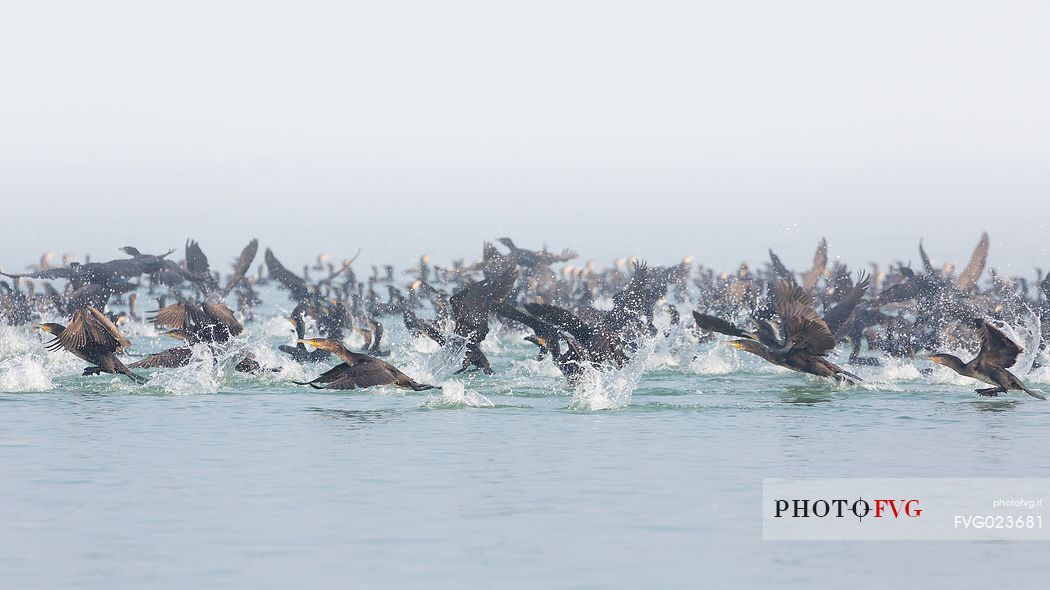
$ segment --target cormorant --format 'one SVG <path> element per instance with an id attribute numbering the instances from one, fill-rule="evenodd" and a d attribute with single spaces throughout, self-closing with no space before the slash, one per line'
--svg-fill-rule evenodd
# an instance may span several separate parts
<path id="1" fill-rule="evenodd" d="M 93 307 L 75 311 L 70 322 L 65 326 L 55 323 L 36 324 L 38 328 L 56 337 L 45 345 L 47 349 L 53 351 L 63 349 L 92 364 L 83 370 L 83 375 L 91 375 L 103 373 L 122 374 L 139 383 L 145 382 L 144 378 L 134 373 L 119 360 L 116 355 L 130 345 L 129 341 L 105 315 Z"/>
<path id="2" fill-rule="evenodd" d="M 230 309 L 223 304 L 215 302 L 198 303 L 186 301 L 160 308 L 151 319 L 155 325 L 184 330 L 192 335 L 201 342 L 223 344 L 243 332 L 243 327 Z"/>
<path id="3" fill-rule="evenodd" d="M 780 330 L 765 320 L 757 321 L 758 329 L 753 333 L 746 332 L 719 318 L 694 312 L 694 316 L 699 327 L 743 339 L 731 341 L 730 345 L 756 355 L 771 363 L 793 370 L 838 380 L 861 380 L 857 376 L 843 369 L 824 357 L 835 347 L 836 339 L 829 325 L 814 311 L 812 298 L 803 288 L 781 280 L 776 286 L 777 298 L 775 309 L 780 319 Z M 844 323 L 859 299 L 851 293 L 840 305 L 850 305 L 849 313 L 837 312 L 838 305 L 827 313 L 834 317 L 842 317 Z M 858 284 L 860 295 L 867 289 L 867 280 L 863 280 Z"/>
<path id="4" fill-rule="evenodd" d="M 933 362 L 947 367 L 959 374 L 993 385 L 993 387 L 974 390 L 982 396 L 994 396 L 1012 390 L 1021 390 L 1038 399 L 1045 400 L 1045 396 L 1029 389 L 1013 374 L 1007 369 L 1015 364 L 1017 357 L 1024 350 L 1011 340 L 1001 331 L 983 319 L 977 319 L 980 341 L 980 349 L 976 357 L 967 363 L 956 356 L 939 352 L 927 358 Z"/>
<path id="5" fill-rule="evenodd" d="M 318 377 L 308 382 L 293 382 L 299 385 L 309 385 L 316 389 L 338 389 L 345 390 L 385 385 L 393 385 L 400 388 L 421 391 L 441 388 L 433 385 L 419 383 L 382 359 L 368 355 L 349 351 L 340 342 L 329 339 L 318 338 L 299 341 L 329 352 L 341 358 L 344 362 L 330 369 Z"/>
<path id="6" fill-rule="evenodd" d="M 194 334 L 182 329 L 172 329 L 162 334 L 182 340 L 187 344 L 168 349 L 157 353 L 151 354 L 129 365 L 129 368 L 177 368 L 189 364 L 193 354 L 191 345 L 200 342 Z"/>

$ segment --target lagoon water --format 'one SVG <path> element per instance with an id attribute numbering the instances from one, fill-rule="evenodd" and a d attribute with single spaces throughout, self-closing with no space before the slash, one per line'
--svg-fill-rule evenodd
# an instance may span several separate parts
<path id="1" fill-rule="evenodd" d="M 155 373 L 143 387 L 109 375 L 81 377 L 82 362 L 68 354 L 47 353 L 29 328 L 0 328 L 0 586 L 7 588 L 344 588 L 349 587 L 516 588 L 872 587 L 1044 587 L 1048 544 L 1044 542 L 770 542 L 762 540 L 762 479 L 768 477 L 1050 477 L 1046 450 L 1050 405 L 1015 393 L 999 399 L 977 398 L 968 382 L 941 369 L 925 377 L 910 362 L 863 370 L 864 386 L 841 387 L 760 364 L 719 343 L 677 348 L 663 340 L 642 344 L 636 362 L 571 389 L 549 361 L 539 363 L 520 333 L 495 330 L 486 345 L 498 374 L 452 376 L 452 360 L 429 343 L 411 339 L 387 317 L 390 360 L 414 377 L 444 385 L 443 391 L 417 393 L 386 389 L 321 393 L 289 382 L 318 374 L 332 363 L 299 366 L 285 362 L 273 348 L 292 339 L 290 327 L 274 310 L 249 326 L 242 345 L 281 372 L 259 376 L 238 375 L 228 357 L 213 360 L 205 349 L 191 367 Z M 171 346 L 150 325 L 133 323 L 124 327 L 139 354 Z M 1040 368 L 1027 377 L 1036 387 L 1049 391 L 1050 372 Z"/>

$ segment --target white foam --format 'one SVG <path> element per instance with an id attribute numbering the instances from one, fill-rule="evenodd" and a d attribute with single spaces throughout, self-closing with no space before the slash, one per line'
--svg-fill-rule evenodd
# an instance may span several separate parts
<path id="1" fill-rule="evenodd" d="M 656 338 L 640 339 L 638 348 L 628 362 L 620 369 L 607 368 L 603 370 L 586 367 L 575 387 L 568 409 L 580 411 L 592 411 L 623 408 L 630 405 L 633 393 L 641 379 L 649 359 L 655 348 Z"/>
<path id="2" fill-rule="evenodd" d="M 45 366 L 41 356 L 26 354 L 0 361 L 0 390 L 7 392 L 32 392 L 49 390 L 54 388 L 54 384 L 50 377 L 48 370 Z"/>
<path id="3" fill-rule="evenodd" d="M 158 370 L 150 374 L 146 386 L 151 389 L 157 388 L 166 393 L 174 395 L 184 395 L 217 393 L 224 380 L 224 369 L 222 363 L 216 362 L 216 358 L 207 345 L 197 344 L 192 347 L 193 353 L 190 363 L 182 367 Z"/>
<path id="4" fill-rule="evenodd" d="M 688 369 L 695 374 L 708 375 L 723 375 L 735 372 L 740 366 L 741 362 L 737 351 L 726 344 L 721 343 L 713 347 L 698 352 L 688 365 Z"/>
<path id="5" fill-rule="evenodd" d="M 494 407 L 494 403 L 483 395 L 475 391 L 466 389 L 463 383 L 457 380 L 442 382 L 441 396 L 437 397 L 432 396 L 422 403 L 420 407 L 431 408 L 459 408 L 463 407 L 486 408 Z"/>

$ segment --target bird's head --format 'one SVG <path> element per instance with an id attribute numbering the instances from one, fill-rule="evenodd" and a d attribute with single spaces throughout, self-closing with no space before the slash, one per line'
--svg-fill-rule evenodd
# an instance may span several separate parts
<path id="1" fill-rule="evenodd" d="M 308 339 L 301 339 L 296 341 L 299 343 L 309 345 L 321 350 L 332 352 L 334 352 L 341 348 L 341 344 L 333 340 L 324 338 L 312 338 Z"/>
<path id="2" fill-rule="evenodd" d="M 963 367 L 965 363 L 959 358 L 951 354 L 937 353 L 926 357 L 926 359 L 936 364 L 942 365 L 957 371 Z"/>
<path id="3" fill-rule="evenodd" d="M 739 340 L 734 340 L 729 342 L 730 346 L 742 350 L 756 354 L 759 354 L 765 347 L 760 343 L 754 340 L 741 339 Z"/>
<path id="4" fill-rule="evenodd" d="M 186 342 L 193 342 L 195 338 L 193 334 L 184 329 L 174 329 L 163 332 L 162 335 L 177 339 L 182 340 Z"/>
<path id="5" fill-rule="evenodd" d="M 42 331 L 56 336 L 62 334 L 66 328 L 63 325 L 55 323 L 40 323 L 34 325 L 34 328 L 38 329 Z"/>
<path id="6" fill-rule="evenodd" d="M 536 360 L 541 361 L 551 352 L 547 339 L 541 336 L 535 335 L 525 336 L 525 340 L 531 342 L 537 346 L 538 346 L 538 352 Z"/>

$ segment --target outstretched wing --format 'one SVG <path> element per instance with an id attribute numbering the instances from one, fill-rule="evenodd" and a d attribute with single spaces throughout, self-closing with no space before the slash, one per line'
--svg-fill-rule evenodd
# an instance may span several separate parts
<path id="1" fill-rule="evenodd" d="M 372 361 L 353 365 L 342 371 L 336 379 L 328 383 L 328 389 L 352 389 L 394 384 L 397 379 L 395 374 L 386 367 L 385 363 Z"/>
<path id="2" fill-rule="evenodd" d="M 246 275 L 257 254 L 258 244 L 258 239 L 252 239 L 246 247 L 242 251 L 234 265 L 234 269 L 226 285 L 221 292 L 221 296 L 224 297 L 229 294 Z"/>
<path id="3" fill-rule="evenodd" d="M 115 352 L 119 352 L 126 348 L 131 346 L 130 341 L 122 334 L 117 326 L 103 313 L 97 309 L 89 306 L 86 310 L 92 321 L 88 323 L 89 329 L 89 339 L 93 342 L 104 345 L 106 349 Z"/>
<path id="4" fill-rule="evenodd" d="M 835 338 L 825 322 L 820 318 L 812 307 L 804 305 L 796 301 L 779 302 L 777 307 L 786 335 L 786 342 L 783 352 L 804 352 L 820 356 L 827 354 L 835 346 Z"/>
<path id="5" fill-rule="evenodd" d="M 291 297 L 297 301 L 305 299 L 308 294 L 306 284 L 304 279 L 293 273 L 283 266 L 268 247 L 265 253 L 265 259 L 270 276 L 276 280 L 290 292 Z"/>
<path id="6" fill-rule="evenodd" d="M 190 362 L 193 353 L 192 348 L 185 346 L 181 346 L 153 354 L 147 356 L 140 360 L 128 365 L 129 368 L 175 368 L 184 366 Z"/>
<path id="7" fill-rule="evenodd" d="M 226 326 L 232 336 L 237 336 L 243 332 L 243 326 L 235 317 L 232 310 L 223 304 L 214 302 L 205 302 L 202 306 L 204 311 L 212 320 L 220 323 Z"/>
<path id="8" fill-rule="evenodd" d="M 538 335 L 548 334 L 554 331 L 553 327 L 545 322 L 506 302 L 503 302 L 496 305 L 492 310 L 501 317 L 521 324 L 529 328 Z"/>
<path id="9" fill-rule="evenodd" d="M 812 307 L 814 301 L 812 296 L 807 289 L 796 284 L 786 281 L 779 281 L 776 285 L 775 289 L 777 306 L 782 302 L 796 302 L 806 306 Z"/>
<path id="10" fill-rule="evenodd" d="M 552 324 L 564 330 L 585 345 L 591 340 L 594 335 L 593 329 L 575 314 L 570 311 L 550 304 L 528 303 L 524 306 L 528 313 Z"/>
<path id="11" fill-rule="evenodd" d="M 207 258 L 197 242 L 193 240 L 188 240 L 185 247 L 186 265 L 188 272 L 199 277 L 205 276 L 210 273 L 210 266 Z"/>
<path id="12" fill-rule="evenodd" d="M 6 276 L 12 278 L 24 278 L 47 279 L 62 279 L 72 277 L 74 273 L 72 268 L 67 267 L 60 267 L 36 271 L 31 273 L 15 274 L 0 272 L 0 275 Z"/>
<path id="13" fill-rule="evenodd" d="M 61 335 L 48 343 L 48 349 L 53 350 L 61 348 L 74 353 L 82 350 L 90 344 L 107 351 L 116 353 L 130 346 L 130 342 L 106 316 L 93 307 L 88 307 L 74 313 L 73 317 Z"/>
<path id="14" fill-rule="evenodd" d="M 1019 354 L 1023 352 L 1023 348 L 1015 343 L 1000 330 L 985 320 L 979 318 L 978 323 L 980 342 L 980 349 L 976 359 L 979 362 L 1004 368 L 1008 368 L 1014 365 Z"/>
<path id="15" fill-rule="evenodd" d="M 825 313 L 824 320 L 832 334 L 837 333 L 840 328 L 848 321 L 853 312 L 864 296 L 870 284 L 869 278 L 862 271 L 859 276 L 859 281 L 839 303 Z"/>
<path id="16" fill-rule="evenodd" d="M 812 292 L 819 280 L 826 270 L 828 261 L 827 250 L 827 241 L 823 237 L 815 253 L 811 270 L 804 276 L 803 287 L 807 292 Z"/>
<path id="17" fill-rule="evenodd" d="M 715 332 L 729 336 L 743 338 L 754 339 L 754 335 L 746 332 L 738 328 L 729 321 L 713 316 L 701 313 L 697 311 L 693 311 L 692 313 L 698 327 L 703 330 Z"/>
<path id="18" fill-rule="evenodd" d="M 957 288 L 962 292 L 967 293 L 973 290 L 985 268 L 989 247 L 989 238 L 987 232 L 983 232 L 981 237 L 973 253 L 970 261 L 965 269 L 960 275 L 956 283 Z"/>
<path id="19" fill-rule="evenodd" d="M 190 302 L 179 302 L 159 309 L 153 317 L 149 318 L 155 325 L 193 332 L 196 327 L 208 322 L 208 318 L 197 305 Z"/>
<path id="20" fill-rule="evenodd" d="M 919 249 L 920 257 L 922 261 L 924 267 L 927 273 L 932 274 L 937 274 L 937 270 L 936 270 L 926 252 L 925 252 L 922 239 L 920 239 L 919 245 Z"/>
<path id="21" fill-rule="evenodd" d="M 782 262 L 778 255 L 777 256 L 771 248 L 769 251 L 772 267 L 777 275 L 784 280 L 795 284 L 795 280 L 793 275 Z"/>

